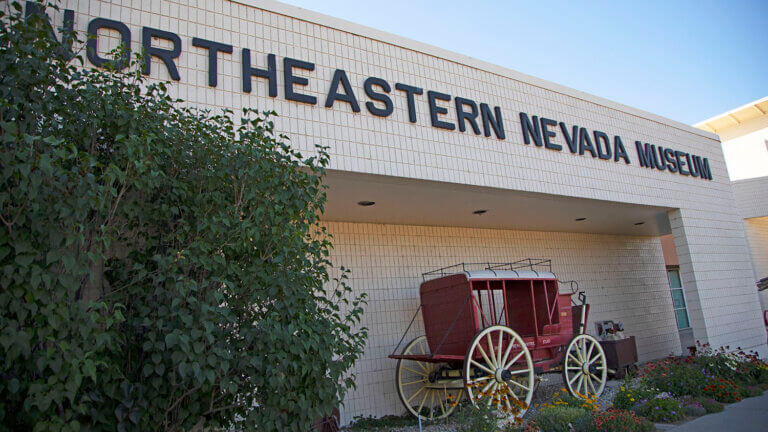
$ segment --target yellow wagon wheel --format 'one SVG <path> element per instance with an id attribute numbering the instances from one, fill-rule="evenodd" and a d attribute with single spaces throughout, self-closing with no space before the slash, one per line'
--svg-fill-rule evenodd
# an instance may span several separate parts
<path id="1" fill-rule="evenodd" d="M 522 416 L 531 402 L 534 390 L 534 365 L 529 351 L 522 337 L 510 328 L 502 325 L 497 325 L 486 328 L 477 334 L 468 349 L 465 359 L 464 374 L 468 397 L 474 403 L 495 404 L 500 411 L 510 415 Z"/>
<path id="2" fill-rule="evenodd" d="M 603 392 L 607 379 L 608 370 L 605 353 L 597 340 L 588 334 L 581 334 L 574 337 L 568 344 L 563 361 L 563 376 L 565 385 L 571 395 L 582 398 L 591 397 L 597 397 Z"/>
<path id="3" fill-rule="evenodd" d="M 423 419 L 434 420 L 445 418 L 451 414 L 455 409 L 464 392 L 460 371 L 448 369 L 444 363 L 430 363 L 421 361 L 405 359 L 399 359 L 396 368 L 396 382 L 398 394 L 403 404 L 412 415 L 419 416 Z M 402 355 L 429 355 L 429 349 L 426 336 L 420 336 L 410 342 L 403 351 Z"/>

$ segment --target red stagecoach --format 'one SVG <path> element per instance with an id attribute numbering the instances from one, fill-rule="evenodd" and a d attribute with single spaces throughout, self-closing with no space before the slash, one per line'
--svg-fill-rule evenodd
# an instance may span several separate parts
<path id="1" fill-rule="evenodd" d="M 475 403 L 477 394 L 494 394 L 493 398 L 487 398 L 487 404 L 495 403 L 503 412 L 521 414 L 519 400 L 530 404 L 535 388 L 535 374 L 562 371 L 566 389 L 576 397 L 597 396 L 603 391 L 608 371 L 604 352 L 596 339 L 585 333 L 589 305 L 583 292 L 578 292 L 578 306 L 571 298 L 579 289 L 575 282 L 569 282 L 572 292 L 560 293 L 557 279 L 551 270 L 551 260 L 529 258 L 511 263 L 458 264 L 422 274 L 424 281 L 420 287 L 420 306 L 405 333 L 390 358 L 397 359 L 396 384 L 400 399 L 411 414 L 429 419 L 443 418 L 451 414 L 459 400 L 466 394 L 469 400 Z M 396 354 L 420 310 L 422 314 L 426 334 L 409 342 L 400 354 Z"/>

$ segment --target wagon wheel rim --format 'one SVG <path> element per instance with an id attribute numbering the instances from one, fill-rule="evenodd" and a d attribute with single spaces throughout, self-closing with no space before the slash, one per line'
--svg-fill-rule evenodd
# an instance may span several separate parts
<path id="1" fill-rule="evenodd" d="M 434 375 L 442 365 L 438 363 L 430 363 L 413 360 L 401 359 L 397 362 L 396 375 L 396 385 L 401 402 L 412 415 L 429 420 L 437 420 L 449 416 L 455 409 L 464 393 L 464 388 L 451 388 L 446 385 L 441 386 L 436 382 L 430 382 L 430 374 Z M 403 355 L 416 354 L 428 354 L 429 350 L 426 336 L 420 336 L 410 342 L 403 351 Z"/>
<path id="2" fill-rule="evenodd" d="M 582 334 L 573 338 L 566 349 L 563 364 L 563 372 L 565 385 L 571 395 L 584 399 L 588 397 L 598 397 L 603 392 L 607 379 L 607 363 L 604 351 L 598 341 L 590 335 Z"/>
<path id="3" fill-rule="evenodd" d="M 507 326 L 496 325 L 486 328 L 477 334 L 469 347 L 465 358 L 464 373 L 467 396 L 473 404 L 478 403 L 494 404 L 504 414 L 522 416 L 531 402 L 534 390 L 534 368 L 530 353 L 522 337 Z M 519 404 L 524 401 L 525 405 Z"/>

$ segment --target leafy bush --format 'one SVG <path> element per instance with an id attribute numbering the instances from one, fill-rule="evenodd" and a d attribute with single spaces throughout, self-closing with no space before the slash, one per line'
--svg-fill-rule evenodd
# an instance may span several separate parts
<path id="1" fill-rule="evenodd" d="M 592 432 L 648 432 L 656 430 L 654 424 L 646 419 L 639 417 L 630 411 L 617 409 L 609 409 L 608 411 L 595 413 L 593 416 L 587 417 L 581 420 L 576 428 L 577 431 Z"/>
<path id="2" fill-rule="evenodd" d="M 697 367 L 695 363 L 690 359 L 669 358 L 662 361 L 649 363 L 645 365 L 642 371 L 642 385 L 648 388 L 653 388 L 658 389 L 658 392 L 667 392 L 677 396 L 690 395 L 702 395 L 704 387 L 712 383 L 714 377 Z"/>
<path id="3" fill-rule="evenodd" d="M 333 282 L 328 261 L 330 238 L 317 224 L 325 202 L 322 180 L 329 155 L 320 147 L 313 157 L 303 157 L 276 134 L 270 116 L 248 111 L 237 122 L 229 112 L 217 115 L 181 107 L 167 95 L 165 84 L 147 84 L 138 72 L 124 73 L 84 69 L 52 35 L 50 24 L 41 13 L 24 20 L 21 6 L 14 2 L 15 13 L 0 15 L 0 270 L 0 346 L 0 429 L 46 431 L 187 430 L 197 426 L 227 426 L 237 422 L 241 430 L 308 430 L 313 419 L 338 405 L 355 380 L 346 373 L 362 352 L 366 331 L 358 329 L 364 298 L 352 296 L 342 271 Z"/>
<path id="4" fill-rule="evenodd" d="M 536 427 L 543 432 L 569 432 L 574 425 L 584 423 L 583 417 L 591 417 L 591 412 L 586 409 L 562 405 L 542 407 L 535 418 Z"/>
<path id="5" fill-rule="evenodd" d="M 696 397 L 692 398 L 693 401 L 698 403 L 705 409 L 707 414 L 720 412 L 724 410 L 724 404 L 718 402 L 711 398 L 700 396 L 702 397 Z"/>
<path id="6" fill-rule="evenodd" d="M 656 422 L 672 423 L 686 418 L 685 407 L 682 402 L 678 399 L 665 394 L 649 399 L 641 399 L 632 407 L 632 411 L 645 418 L 651 421 Z"/>

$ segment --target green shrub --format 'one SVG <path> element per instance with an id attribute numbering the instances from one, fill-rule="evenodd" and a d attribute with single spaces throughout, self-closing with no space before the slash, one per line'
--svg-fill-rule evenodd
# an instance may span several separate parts
<path id="1" fill-rule="evenodd" d="M 0 430 L 47 431 L 160 431 L 236 425 L 238 429 L 266 431 L 308 430 L 313 419 L 336 408 L 355 379 L 346 373 L 362 352 L 366 331 L 358 328 L 363 298 L 353 296 L 342 271 L 332 270 L 328 259 L 331 239 L 318 225 L 326 199 L 322 180 L 329 156 L 323 147 L 304 157 L 277 135 L 271 117 L 247 110 L 240 119 L 227 111 L 217 115 L 184 108 L 169 96 L 164 84 L 148 84 L 134 63 L 124 73 L 84 68 L 53 35 L 45 14 L 34 13 L 26 19 L 18 1 L 0 6 L 0 211 L 3 221 L 0 230 Z"/>
<path id="2" fill-rule="evenodd" d="M 650 399 L 642 399 L 632 407 L 632 411 L 645 418 L 651 421 L 656 422 L 672 423 L 684 419 L 686 415 L 684 406 L 678 398 L 660 395 Z"/>
<path id="3" fill-rule="evenodd" d="M 703 388 L 712 383 L 712 377 L 707 375 L 694 363 L 672 358 L 662 361 L 649 364 L 644 368 L 641 383 L 646 388 L 654 388 L 661 392 L 667 392 L 673 395 L 679 396 L 690 395 L 695 396 L 703 394 Z"/>
<path id="4" fill-rule="evenodd" d="M 655 426 L 648 420 L 636 415 L 632 411 L 614 409 L 610 409 L 604 412 L 600 412 L 596 413 L 592 416 L 588 416 L 578 420 L 574 427 L 575 430 L 581 432 L 650 432 L 655 430 Z"/>
<path id="5" fill-rule="evenodd" d="M 582 418 L 591 416 L 590 411 L 581 408 L 566 406 L 549 406 L 542 407 L 535 417 L 536 426 L 543 432 L 570 432 L 570 425 L 583 422 Z"/>
<path id="6" fill-rule="evenodd" d="M 692 398 L 693 401 L 698 403 L 705 409 L 707 414 L 715 413 L 720 412 L 724 410 L 724 404 L 720 403 L 713 399 L 708 397 L 701 396 Z"/>

